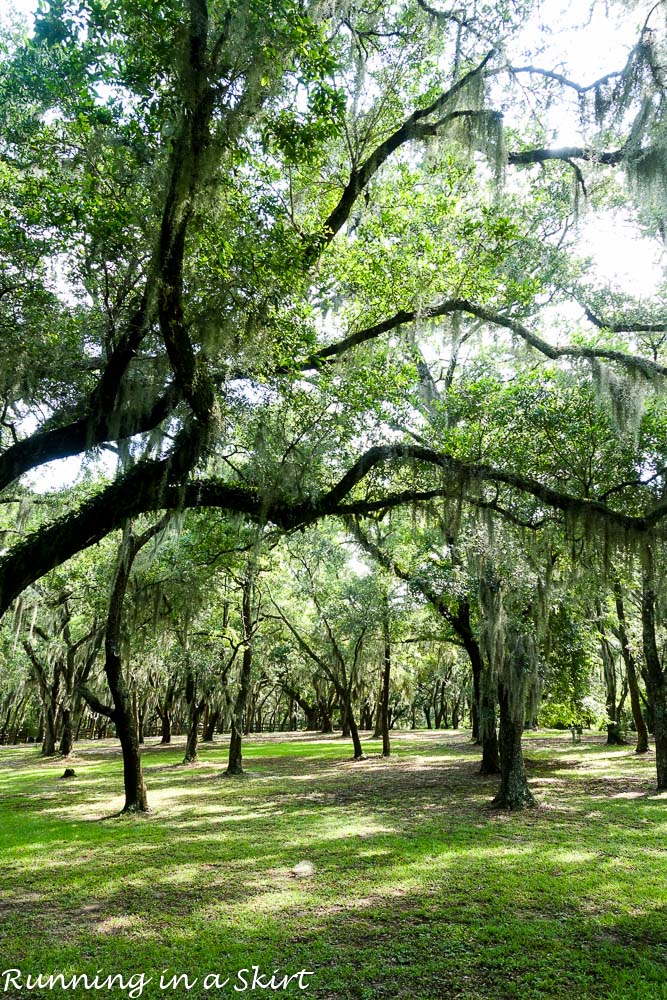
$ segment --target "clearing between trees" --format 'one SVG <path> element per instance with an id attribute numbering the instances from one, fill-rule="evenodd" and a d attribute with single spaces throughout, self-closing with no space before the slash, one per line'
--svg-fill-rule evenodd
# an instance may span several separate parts
<path id="1" fill-rule="evenodd" d="M 464 732 L 402 732 L 393 737 L 394 757 L 381 759 L 381 742 L 363 739 L 366 760 L 353 762 L 341 738 L 298 734 L 254 737 L 244 750 L 248 776 L 224 781 L 227 745 L 205 745 L 199 764 L 183 766 L 183 739 L 164 749 L 149 739 L 144 758 L 153 811 L 143 816 L 117 816 L 123 801 L 117 742 L 78 743 L 73 761 L 76 778 L 61 782 L 62 761 L 40 759 L 37 747 L 0 747 L 0 972 L 13 967 L 25 974 L 78 973 L 152 976 L 140 996 L 234 996 L 239 971 L 258 966 L 265 979 L 312 970 L 304 991 L 293 981 L 281 995 L 329 998 L 520 1000 L 590 998 L 605 1000 L 657 1000 L 667 996 L 667 869 L 665 793 L 655 794 L 653 759 L 635 755 L 632 747 L 607 747 L 602 736 L 584 733 L 581 744 L 572 745 L 569 734 L 544 731 L 524 737 L 529 781 L 540 805 L 517 814 L 488 809 L 497 778 L 479 776 L 479 753 Z M 3 997 L 128 996 L 128 991 L 12 991 L 11 982 Z M 164 971 L 198 980 L 191 989 L 160 990 L 157 982 Z M 205 976 L 231 977 L 225 989 L 204 988 Z M 292 874 L 302 860 L 315 866 L 310 877 Z M 252 995 L 272 996 L 278 991 L 256 988 Z"/>

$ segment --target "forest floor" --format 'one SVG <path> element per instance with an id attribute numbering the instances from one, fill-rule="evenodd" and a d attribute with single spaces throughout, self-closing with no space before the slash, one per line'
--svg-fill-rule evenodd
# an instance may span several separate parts
<path id="1" fill-rule="evenodd" d="M 35 747 L 0 747 L 0 1000 L 4 997 L 165 997 L 302 996 L 325 1000 L 510 1000 L 660 1000 L 667 997 L 667 797 L 654 794 L 654 759 L 637 758 L 630 748 L 607 748 L 599 735 L 584 734 L 581 745 L 572 745 L 569 733 L 527 734 L 525 748 L 531 785 L 541 804 L 519 815 L 488 810 L 497 780 L 477 776 L 478 754 L 466 733 L 396 733 L 391 760 L 380 759 L 378 744 L 366 740 L 368 759 L 354 764 L 342 739 L 297 735 L 248 739 L 243 755 L 248 777 L 223 780 L 226 740 L 202 748 L 200 764 L 181 766 L 182 741 L 163 749 L 150 740 L 144 756 L 151 814 L 141 817 L 114 817 L 122 805 L 122 768 L 116 741 L 76 745 L 75 778 L 62 782 L 63 760 L 41 760 Z M 110 990 L 29 989 L 27 974 L 94 974 L 123 976 Z M 290 870 L 302 860 L 315 865 L 311 877 L 295 877 Z M 164 990 L 159 983 L 183 972 L 191 982 Z M 284 975 L 312 971 L 277 991 Z M 2 971 L 21 969 L 14 983 Z"/>

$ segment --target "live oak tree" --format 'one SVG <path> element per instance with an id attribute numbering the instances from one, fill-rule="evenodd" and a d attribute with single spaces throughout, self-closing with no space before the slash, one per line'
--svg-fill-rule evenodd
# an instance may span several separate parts
<path id="1" fill-rule="evenodd" d="M 585 82 L 518 50 L 517 32 L 535 10 L 535 3 L 480 4 L 470 18 L 417 0 L 360 10 L 305 2 L 173 0 L 151 11 L 139 0 L 113 4 L 56 0 L 42 4 L 31 38 L 13 31 L 2 49 L 0 134 L 2 390 L 0 489 L 13 490 L 24 474 L 52 460 L 112 447 L 122 459 L 117 474 L 13 544 L 0 560 L 0 611 L 4 612 L 27 586 L 135 517 L 175 508 L 219 508 L 286 531 L 332 515 L 362 515 L 437 498 L 534 525 L 555 516 L 605 540 L 658 552 L 664 516 L 664 321 L 660 305 L 602 293 L 589 269 L 572 255 L 572 185 L 595 209 L 616 200 L 633 207 L 613 175 L 623 171 L 647 232 L 665 228 L 664 43 L 658 5 L 636 4 L 637 25 L 625 64 Z M 482 450 L 474 435 L 435 433 L 432 329 L 447 329 L 450 346 L 436 345 L 445 381 L 485 352 L 493 332 L 502 347 L 493 364 L 523 372 L 547 360 L 563 374 L 544 390 L 555 398 L 568 378 L 586 403 L 592 385 L 620 423 L 638 427 L 637 388 L 648 393 L 641 445 L 610 468 L 608 478 L 562 475 L 554 448 L 501 448 L 509 405 L 521 417 L 522 392 L 488 415 Z M 650 636 L 656 586 L 652 574 L 645 588 L 645 652 L 659 748 L 665 746 L 665 694 Z M 539 115 L 557 105 L 578 124 L 580 143 L 553 147 Z M 543 307 L 582 304 L 564 339 L 554 342 Z"/>

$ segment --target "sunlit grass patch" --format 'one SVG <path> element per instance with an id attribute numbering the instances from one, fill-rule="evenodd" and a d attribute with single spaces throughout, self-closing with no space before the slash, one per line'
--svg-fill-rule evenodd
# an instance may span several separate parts
<path id="1" fill-rule="evenodd" d="M 6 964 L 34 971 L 61 969 L 159 973 L 164 967 L 198 976 L 252 966 L 315 971 L 306 994 L 318 998 L 389 998 L 427 1000 L 448 996 L 477 1000 L 591 997 L 600 1000 L 645 1000 L 666 997 L 667 886 L 667 819 L 664 800 L 653 794 L 652 761 L 638 760 L 625 748 L 609 751 L 599 737 L 580 747 L 568 744 L 563 734 L 531 734 L 526 742 L 530 779 L 542 804 L 519 816 L 488 810 L 496 780 L 477 776 L 477 751 L 464 733 L 400 733 L 394 738 L 395 757 L 351 763 L 349 746 L 339 738 L 250 739 L 243 754 L 251 777 L 247 782 L 224 782 L 225 745 L 204 746 L 200 768 L 179 767 L 183 748 L 147 747 L 144 756 L 152 812 L 146 817 L 109 817 L 122 791 L 120 762 L 114 742 L 77 747 L 76 780 L 59 782 L 60 763 L 39 761 L 33 748 L 0 750 L 0 885 L 1 953 Z M 311 877 L 294 876 L 293 867 L 305 859 L 315 867 Z M 143 997 L 165 996 L 150 983 Z M 212 996 L 196 987 L 182 996 Z"/>

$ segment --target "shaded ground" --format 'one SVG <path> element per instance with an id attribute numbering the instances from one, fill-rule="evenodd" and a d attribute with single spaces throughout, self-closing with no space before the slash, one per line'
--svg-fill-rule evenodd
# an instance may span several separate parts
<path id="1" fill-rule="evenodd" d="M 259 965 L 264 975 L 313 971 L 303 992 L 295 981 L 284 991 L 290 996 L 368 1000 L 372 998 L 492 1000 L 544 998 L 638 1000 L 667 998 L 667 798 L 653 795 L 654 763 L 625 748 L 607 748 L 598 736 L 573 745 L 568 734 L 531 734 L 525 739 L 530 778 L 541 807 L 518 816 L 488 811 L 496 780 L 477 776 L 477 753 L 465 733 L 403 733 L 394 740 L 395 755 L 389 762 L 377 756 L 379 744 L 367 742 L 368 760 L 352 763 L 349 746 L 338 739 L 298 735 L 254 738 L 245 750 L 246 780 L 223 780 L 225 745 L 205 746 L 198 766 L 181 766 L 183 748 L 148 747 L 144 756 L 152 812 L 147 818 L 112 817 L 122 804 L 120 759 L 115 741 L 77 746 L 76 779 L 59 782 L 63 762 L 40 760 L 35 747 L 0 748 L 0 970 L 19 967 L 23 973 L 93 973 L 152 976 L 142 997 L 276 996 L 271 988 L 251 990 L 252 976 L 236 979 L 237 970 Z M 131 990 L 28 990 L 17 991 L 0 976 L 0 997 L 127 997 Z M 159 978 L 164 969 L 198 978 L 192 989 L 160 990 Z M 304 859 L 316 866 L 312 878 L 294 878 L 289 870 Z M 203 988 L 208 973 L 231 977 L 224 989 Z"/>

